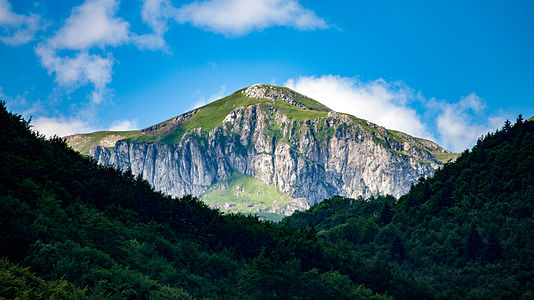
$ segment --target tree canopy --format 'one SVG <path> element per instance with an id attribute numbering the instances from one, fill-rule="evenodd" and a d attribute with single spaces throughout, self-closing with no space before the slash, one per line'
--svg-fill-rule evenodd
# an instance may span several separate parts
<path id="1" fill-rule="evenodd" d="M 301 228 L 314 228 L 319 236 L 331 244 L 343 244 L 363 257 L 391 263 L 403 272 L 430 284 L 437 294 L 447 298 L 534 298 L 534 219 L 534 121 L 524 121 L 520 115 L 515 124 L 506 121 L 503 128 L 480 139 L 471 151 L 467 150 L 453 163 L 448 163 L 429 178 L 423 178 L 394 204 L 386 197 L 373 198 L 368 201 L 361 199 L 355 200 L 338 197 L 330 199 L 303 212 L 299 212 L 284 220 L 287 224 Z M 391 218 L 388 209 L 393 212 Z"/>

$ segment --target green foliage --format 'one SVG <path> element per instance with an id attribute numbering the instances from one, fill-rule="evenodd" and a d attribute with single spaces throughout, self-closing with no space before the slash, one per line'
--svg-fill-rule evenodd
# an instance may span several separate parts
<path id="1" fill-rule="evenodd" d="M 364 299 L 391 297 L 399 299 L 460 298 L 532 298 L 534 294 L 534 221 L 534 122 L 506 123 L 503 129 L 480 140 L 472 151 L 466 151 L 453 163 L 448 163 L 431 178 L 422 179 L 395 203 L 395 199 L 383 196 L 366 200 L 335 197 L 284 220 L 283 224 L 260 221 L 257 217 L 231 214 L 222 215 L 191 196 L 175 199 L 155 192 L 146 181 L 115 169 L 101 167 L 71 149 L 59 138 L 46 139 L 33 133 L 21 116 L 8 113 L 2 104 L 0 114 L 0 181 L 0 258 L 0 298 L 118 298 L 135 299 L 158 298 L 335 298 Z"/>
<path id="2" fill-rule="evenodd" d="M 294 101 L 303 105 L 311 110 L 326 112 L 330 111 L 330 109 L 324 105 L 316 101 L 301 94 L 297 93 L 290 89 L 286 87 L 276 86 L 271 86 L 271 88 L 274 88 L 282 90 L 287 93 L 292 95 L 294 99 Z"/>
<path id="3" fill-rule="evenodd" d="M 485 259 L 489 262 L 494 262 L 500 258 L 501 258 L 502 254 L 503 254 L 502 247 L 498 238 L 495 230 L 491 230 L 489 235 L 488 238 L 488 243 L 485 255 Z"/>
<path id="4" fill-rule="evenodd" d="M 393 240 L 391 247 L 391 254 L 393 259 L 397 260 L 401 260 L 405 258 L 406 258 L 406 252 L 404 244 L 399 236 L 397 234 Z"/>
<path id="5" fill-rule="evenodd" d="M 483 242 L 481 237 L 477 229 L 474 225 L 471 225 L 471 229 L 469 230 L 469 234 L 466 240 L 464 252 L 468 259 L 473 259 L 481 254 L 481 251 L 483 247 Z"/>
<path id="6" fill-rule="evenodd" d="M 439 161 L 445 164 L 445 163 L 454 162 L 460 154 L 458 153 L 447 153 L 435 151 L 432 151 L 431 154 L 436 157 Z"/>
<path id="7" fill-rule="evenodd" d="M 0 299 L 81 299 L 86 298 L 86 290 L 79 289 L 70 283 L 62 279 L 48 281 L 41 278 L 30 272 L 28 267 L 23 268 L 10 262 L 5 258 L 0 258 Z"/>
<path id="8" fill-rule="evenodd" d="M 382 226 L 388 225 L 391 221 L 393 217 L 393 213 L 391 210 L 388 202 L 385 202 L 381 212 L 380 215 L 379 221 L 379 225 Z"/>
<path id="9" fill-rule="evenodd" d="M 327 111 L 320 111 L 303 109 L 292 105 L 288 103 L 281 100 L 276 100 L 274 103 L 275 108 L 281 113 L 287 116 L 292 120 L 299 121 L 297 122 L 315 119 L 327 116 Z"/>
<path id="10" fill-rule="evenodd" d="M 279 192 L 276 186 L 266 184 L 250 176 L 241 174 L 234 172 L 230 177 L 225 180 L 214 185 L 211 190 L 205 193 L 201 198 L 203 202 L 224 212 L 231 212 L 235 213 L 239 212 L 247 214 L 257 214 L 271 220 L 278 221 L 282 218 L 279 215 L 275 214 L 280 208 L 289 203 L 290 199 L 290 195 Z"/>
<path id="11" fill-rule="evenodd" d="M 147 182 L 129 172 L 123 173 L 113 168 L 98 166 L 95 161 L 84 157 L 70 148 L 59 138 L 46 139 L 31 132 L 29 123 L 20 116 L 8 113 L 2 104 L 0 111 L 0 190 L 0 233 L 3 239 L 0 248 L 0 298 L 60 298 L 133 299 L 252 298 L 256 297 L 291 298 L 308 298 L 327 297 L 363 299 L 381 298 L 375 294 L 387 291 L 370 289 L 367 282 L 383 282 L 382 274 L 361 277 L 363 271 L 371 268 L 371 263 L 345 249 L 328 246 L 309 230 L 301 230 L 260 220 L 256 217 L 230 214 L 224 216 L 191 196 L 175 199 L 154 191 Z M 397 283 L 391 282 L 384 286 L 393 288 Z M 322 291 L 315 292 L 318 285 Z"/>
<path id="12" fill-rule="evenodd" d="M 196 128 L 201 128 L 203 132 L 208 132 L 217 126 L 219 126 L 227 115 L 232 111 L 239 107 L 244 107 L 268 101 L 269 100 L 263 99 L 247 98 L 240 90 L 228 96 L 210 103 L 195 110 L 196 111 L 191 118 L 176 128 L 169 132 L 164 132 L 153 135 L 140 135 L 131 139 L 137 142 L 161 142 L 170 145 L 176 144 L 180 141 L 184 134 Z"/>
<path id="13" fill-rule="evenodd" d="M 534 294 L 534 180 L 534 122 L 524 122 L 519 116 L 516 125 L 506 122 L 502 129 L 479 140 L 473 150 L 462 153 L 454 163 L 448 163 L 432 177 L 427 179 L 422 178 L 411 189 L 409 193 L 401 197 L 391 208 L 393 215 L 390 223 L 386 204 L 393 203 L 382 197 L 372 198 L 368 201 L 336 197 L 285 219 L 284 223 L 301 228 L 315 228 L 320 236 L 331 245 L 341 244 L 362 256 L 392 265 L 400 274 L 393 272 L 399 281 L 406 274 L 424 285 L 428 282 L 436 293 L 434 297 L 451 298 L 531 298 Z M 386 290 L 379 283 L 367 282 L 367 286 L 376 291 Z M 399 291 L 388 290 L 389 294 L 403 298 Z"/>
<path id="14" fill-rule="evenodd" d="M 169 132 L 164 132 L 153 135 L 138 135 L 129 137 L 129 139 L 139 142 L 161 142 L 168 145 L 173 145 L 178 143 L 186 133 L 196 128 L 200 128 L 204 132 L 208 132 L 216 127 L 221 125 L 223 120 L 229 113 L 238 108 L 262 103 L 271 104 L 281 113 L 296 121 L 303 121 L 322 117 L 326 116 L 329 109 L 317 102 L 304 96 L 299 95 L 295 93 L 296 101 L 310 108 L 311 109 L 302 109 L 278 99 L 274 101 L 246 97 L 242 92 L 244 90 L 240 90 L 228 96 L 210 103 L 197 109 L 192 117 L 176 128 Z M 277 136 L 275 124 L 273 134 Z M 275 89 L 281 87 L 271 87 Z"/>
<path id="15" fill-rule="evenodd" d="M 91 133 L 81 135 L 79 138 L 83 140 L 78 144 L 72 146 L 74 149 L 82 154 L 89 155 L 89 151 L 92 146 L 100 144 L 102 140 L 112 137 L 115 139 L 123 139 L 132 138 L 140 135 L 141 131 L 139 130 L 132 131 L 99 131 Z"/>

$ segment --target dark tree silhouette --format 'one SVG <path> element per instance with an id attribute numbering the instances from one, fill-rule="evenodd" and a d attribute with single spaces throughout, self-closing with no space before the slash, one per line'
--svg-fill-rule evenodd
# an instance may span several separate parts
<path id="1" fill-rule="evenodd" d="M 467 238 L 465 244 L 465 253 L 468 258 L 474 258 L 480 255 L 480 252 L 483 246 L 483 242 L 481 237 L 475 225 L 473 224 L 472 224 Z"/>
<path id="2" fill-rule="evenodd" d="M 499 240 L 494 230 L 491 230 L 488 239 L 488 243 L 485 254 L 486 258 L 489 262 L 493 262 L 500 258 L 502 255 L 502 248 Z"/>
<path id="3" fill-rule="evenodd" d="M 380 226 L 384 226 L 390 223 L 393 217 L 393 213 L 388 203 L 389 202 L 385 202 L 380 215 L 379 222 Z"/>
<path id="4" fill-rule="evenodd" d="M 401 238 L 397 235 L 393 240 L 391 250 L 393 258 L 397 260 L 401 260 L 405 258 L 406 258 L 406 250 L 403 242 Z"/>

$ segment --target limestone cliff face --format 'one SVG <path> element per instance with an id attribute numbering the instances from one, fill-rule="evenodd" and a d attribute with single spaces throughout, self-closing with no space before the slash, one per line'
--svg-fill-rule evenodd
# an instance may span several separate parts
<path id="1" fill-rule="evenodd" d="M 173 196 L 189 194 L 200 196 L 216 183 L 227 178 L 234 172 L 252 176 L 265 183 L 277 186 L 279 191 L 290 194 L 295 200 L 286 207 L 279 209 L 278 213 L 289 214 L 296 209 L 303 209 L 334 195 L 353 197 L 381 194 L 390 194 L 397 197 L 407 192 L 411 183 L 420 177 L 431 175 L 442 163 L 431 153 L 447 151 L 432 142 L 415 138 L 401 133 L 388 131 L 384 128 L 354 117 L 330 111 L 324 113 L 322 117 L 300 121 L 290 117 L 274 105 L 276 98 L 268 101 L 236 108 L 225 117 L 221 124 L 207 133 L 199 128 L 186 132 L 178 143 L 170 145 L 156 142 L 137 142 L 130 140 L 119 140 L 111 151 L 101 146 L 94 146 L 89 153 L 102 165 L 114 165 L 123 170 L 131 169 L 134 175 L 139 174 L 158 190 Z M 262 91 L 249 90 L 254 86 L 242 92 L 263 98 Z"/>

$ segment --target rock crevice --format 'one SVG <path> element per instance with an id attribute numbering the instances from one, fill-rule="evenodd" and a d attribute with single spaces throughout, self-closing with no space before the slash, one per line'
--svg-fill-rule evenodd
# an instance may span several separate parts
<path id="1" fill-rule="evenodd" d="M 326 117 L 303 121 L 292 120 L 280 112 L 271 104 L 268 109 L 258 104 L 237 108 L 227 115 L 221 125 L 206 133 L 199 129 L 186 132 L 178 144 L 144 143 L 125 140 L 117 141 L 113 150 L 98 146 L 92 148 L 90 153 L 101 165 L 113 165 L 123 170 L 131 170 L 134 175 L 140 175 L 158 190 L 173 196 L 181 196 L 188 194 L 199 196 L 206 192 L 212 185 L 229 177 L 234 172 L 249 175 L 267 184 L 276 186 L 279 191 L 289 194 L 300 202 L 293 203 L 291 207 L 280 208 L 280 213 L 289 214 L 296 209 L 302 209 L 335 195 L 351 197 L 367 197 L 378 194 L 388 194 L 398 197 L 408 191 L 411 183 L 420 177 L 430 175 L 442 164 L 424 148 L 432 146 L 441 151 L 446 151 L 433 143 L 429 146 L 420 145 L 406 138 L 402 141 L 387 138 L 387 131 L 381 127 L 372 128 L 365 124 L 356 122 L 346 115 L 330 112 Z M 249 97 L 265 97 L 265 92 L 261 95 L 255 95 L 256 91 L 251 89 Z M 177 119 L 177 125 L 183 120 Z"/>

